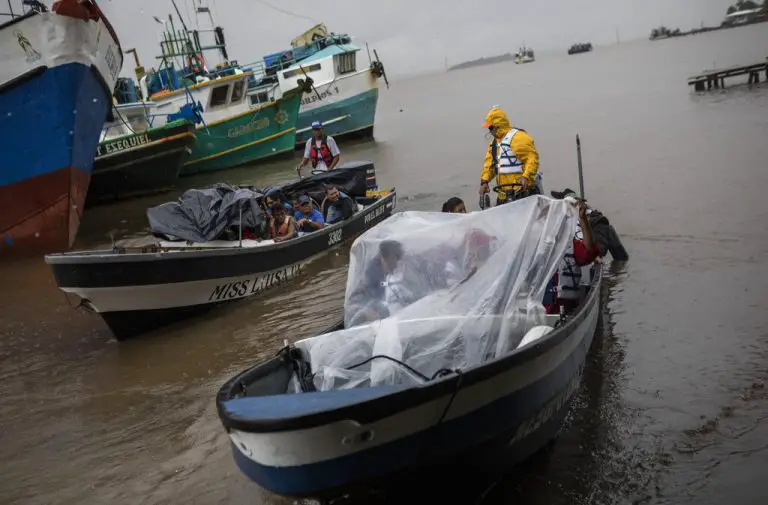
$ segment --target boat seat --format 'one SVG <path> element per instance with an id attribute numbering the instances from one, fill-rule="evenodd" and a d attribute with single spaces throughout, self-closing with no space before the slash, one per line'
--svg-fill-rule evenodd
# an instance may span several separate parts
<path id="1" fill-rule="evenodd" d="M 242 421 L 267 422 L 290 418 L 301 417 L 337 409 L 384 396 L 400 390 L 405 386 L 378 386 L 351 389 L 278 395 L 246 397 L 233 399 L 222 403 L 222 408 L 228 417 Z"/>

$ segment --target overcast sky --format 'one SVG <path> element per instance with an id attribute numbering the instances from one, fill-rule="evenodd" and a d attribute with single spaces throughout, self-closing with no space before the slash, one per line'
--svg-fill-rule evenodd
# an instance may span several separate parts
<path id="1" fill-rule="evenodd" d="M 223 26 L 231 58 L 243 63 L 260 60 L 263 55 L 289 48 L 290 41 L 317 22 L 324 22 L 329 31 L 349 33 L 359 42 L 377 49 L 390 75 L 418 73 L 442 68 L 446 57 L 450 65 L 475 58 L 516 51 L 523 42 L 538 51 L 567 49 L 573 42 L 590 41 L 595 45 L 615 43 L 617 28 L 622 41 L 647 37 L 650 30 L 660 24 L 685 30 L 702 24 L 715 25 L 720 23 L 731 0 L 432 0 L 209 0 L 218 25 Z M 124 49 L 137 47 L 143 66 L 155 66 L 161 27 L 151 16 L 167 19 L 169 13 L 175 13 L 170 0 L 99 0 L 100 5 L 115 27 Z M 188 24 L 194 0 L 176 0 L 178 7 Z M 128 54 L 122 75 L 133 75 L 133 64 Z"/>

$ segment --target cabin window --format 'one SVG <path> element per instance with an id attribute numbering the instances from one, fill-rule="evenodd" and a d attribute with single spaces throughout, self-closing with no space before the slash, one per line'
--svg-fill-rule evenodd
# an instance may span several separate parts
<path id="1" fill-rule="evenodd" d="M 311 65 L 302 67 L 304 71 L 300 68 L 295 69 L 284 72 L 283 77 L 286 79 L 299 75 L 303 75 L 304 72 L 308 73 L 320 70 L 321 68 L 321 64 L 317 63 Z"/>
<path id="2" fill-rule="evenodd" d="M 269 96 L 267 91 L 255 93 L 250 95 L 250 99 L 251 105 L 257 105 L 270 102 Z"/>
<path id="3" fill-rule="evenodd" d="M 336 56 L 337 61 L 336 65 L 338 74 L 344 74 L 354 72 L 356 71 L 356 56 L 354 52 L 348 52 Z"/>
<path id="4" fill-rule="evenodd" d="M 244 95 L 245 87 L 245 81 L 241 80 L 233 84 L 233 90 L 231 99 L 231 103 L 239 103 L 242 99 Z"/>
<path id="5" fill-rule="evenodd" d="M 211 95 L 209 108 L 220 107 L 226 105 L 229 92 L 230 86 L 229 84 L 213 88 Z"/>

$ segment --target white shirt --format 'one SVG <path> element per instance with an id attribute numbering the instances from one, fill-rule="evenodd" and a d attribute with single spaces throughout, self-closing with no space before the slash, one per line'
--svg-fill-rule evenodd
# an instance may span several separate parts
<path id="1" fill-rule="evenodd" d="M 335 141 L 332 136 L 327 136 L 326 139 L 327 145 L 331 153 L 332 157 L 338 156 L 341 153 Z M 304 152 L 304 159 L 310 159 L 311 144 L 314 139 L 314 137 L 307 140 Z M 318 159 L 317 166 L 312 169 L 313 170 L 327 171 L 328 167 L 322 159 Z M 315 145 L 319 148 L 321 145 L 321 140 L 317 140 Z"/>

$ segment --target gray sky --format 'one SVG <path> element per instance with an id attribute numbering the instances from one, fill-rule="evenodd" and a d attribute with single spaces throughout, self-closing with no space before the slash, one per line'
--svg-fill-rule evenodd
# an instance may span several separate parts
<path id="1" fill-rule="evenodd" d="M 218 24 L 224 28 L 231 58 L 247 63 L 260 60 L 263 55 L 289 48 L 290 40 L 313 25 L 315 20 L 324 22 L 330 31 L 350 33 L 361 46 L 366 41 L 377 50 L 391 76 L 441 69 L 447 56 L 449 65 L 480 57 L 515 51 L 523 42 L 540 52 L 548 50 L 563 51 L 575 42 L 590 41 L 595 45 L 615 43 L 617 27 L 622 41 L 647 37 L 650 30 L 660 24 L 685 30 L 702 24 L 717 25 L 722 19 L 731 0 L 541 0 L 473 0 L 264 0 L 270 4 L 304 17 L 290 15 L 269 7 L 260 0 L 208 0 Z M 175 13 L 170 0 L 100 0 L 100 5 L 115 27 L 124 49 L 136 46 L 143 66 L 155 66 L 161 27 L 151 16 L 167 19 L 168 13 Z M 175 0 L 188 24 L 193 0 Z M 127 58 L 122 75 L 133 75 L 133 62 Z"/>

